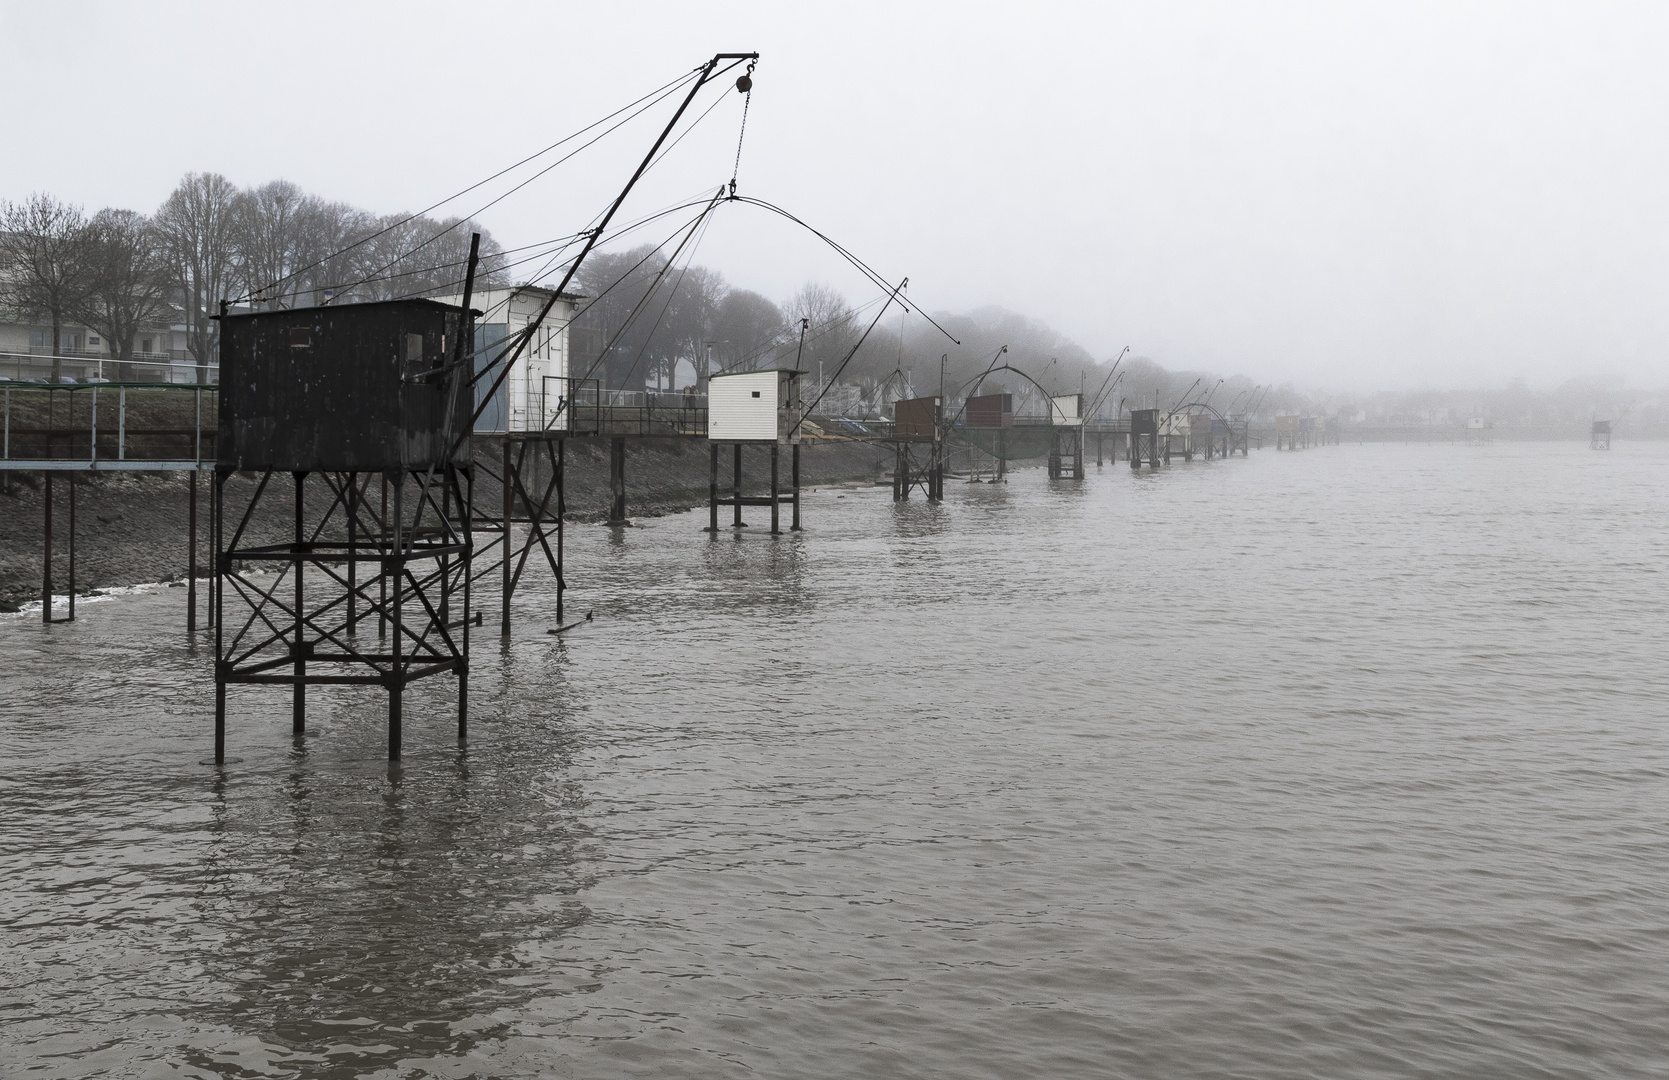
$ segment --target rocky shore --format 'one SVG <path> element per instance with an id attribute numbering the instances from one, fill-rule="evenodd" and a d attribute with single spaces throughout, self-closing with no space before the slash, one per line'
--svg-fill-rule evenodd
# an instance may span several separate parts
<path id="1" fill-rule="evenodd" d="M 68 576 L 69 487 L 76 484 L 76 585 L 78 592 L 184 578 L 189 562 L 188 520 L 189 478 L 186 474 L 108 473 L 58 473 L 54 482 L 54 582 L 57 593 L 66 591 Z M 680 439 L 631 440 L 625 474 L 629 516 L 650 517 L 706 505 L 710 462 L 706 442 Z M 42 582 L 44 487 L 40 473 L 9 475 L 9 485 L 0 484 L 0 611 L 15 611 L 20 604 L 39 599 Z M 575 438 L 568 443 L 566 469 L 567 520 L 580 523 L 605 521 L 610 498 L 608 441 Z M 802 486 L 877 479 L 891 471 L 890 455 L 867 443 L 819 442 L 802 448 Z M 285 500 L 263 500 L 265 515 L 250 524 L 256 535 L 284 536 Z M 199 479 L 199 575 L 209 573 L 208 478 Z M 769 479 L 763 451 L 753 450 L 747 461 L 748 493 L 759 493 Z M 315 514 L 329 506 L 329 495 L 319 484 L 308 498 Z M 728 482 L 729 456 L 721 464 L 721 482 Z M 787 453 L 781 464 L 783 486 L 788 485 Z"/>

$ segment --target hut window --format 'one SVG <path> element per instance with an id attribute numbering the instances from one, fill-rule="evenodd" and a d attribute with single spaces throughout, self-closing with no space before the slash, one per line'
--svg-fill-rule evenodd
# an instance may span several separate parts
<path id="1" fill-rule="evenodd" d="M 289 331 L 289 344 L 292 349 L 308 349 L 311 345 L 311 327 L 291 327 Z"/>
<path id="2" fill-rule="evenodd" d="M 761 398 L 761 392 L 757 390 L 751 392 L 752 398 Z"/>
<path id="3" fill-rule="evenodd" d="M 404 335 L 404 375 L 407 380 L 425 383 L 431 381 L 431 377 L 425 372 L 424 357 L 424 340 L 422 334 L 408 333 Z"/>

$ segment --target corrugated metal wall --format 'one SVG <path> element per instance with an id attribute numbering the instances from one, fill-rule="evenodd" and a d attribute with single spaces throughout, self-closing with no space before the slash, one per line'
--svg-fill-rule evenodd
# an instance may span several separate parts
<path id="1" fill-rule="evenodd" d="M 1013 421 L 1012 394 L 994 394 L 969 398 L 966 403 L 965 416 L 967 426 L 986 427 L 1002 427 L 1011 426 Z"/>
<path id="2" fill-rule="evenodd" d="M 708 382 L 708 434 L 710 439 L 720 441 L 776 441 L 779 437 L 779 372 L 773 370 L 715 376 Z"/>
<path id="3" fill-rule="evenodd" d="M 422 299 L 233 315 L 222 320 L 219 462 L 232 468 L 298 471 L 415 468 L 440 460 L 468 419 L 466 382 L 460 371 L 446 369 L 459 326 L 460 310 Z"/>
<path id="4" fill-rule="evenodd" d="M 935 396 L 900 400 L 894 403 L 895 417 L 894 433 L 901 437 L 933 437 L 936 433 L 940 418 L 940 397 Z"/>
<path id="5" fill-rule="evenodd" d="M 1060 426 L 1074 426 L 1082 424 L 1082 394 L 1071 394 L 1051 397 L 1051 423 Z"/>

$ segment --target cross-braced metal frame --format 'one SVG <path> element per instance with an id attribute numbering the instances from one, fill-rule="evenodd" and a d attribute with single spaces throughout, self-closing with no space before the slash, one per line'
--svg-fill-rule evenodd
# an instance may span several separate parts
<path id="1" fill-rule="evenodd" d="M 1049 479 L 1070 479 L 1081 480 L 1085 478 L 1085 433 L 1082 426 L 1058 426 L 1053 429 L 1047 462 Z"/>
<path id="2" fill-rule="evenodd" d="M 943 444 L 940 439 L 929 436 L 891 440 L 894 446 L 893 500 L 898 501 L 908 500 L 912 491 L 920 489 L 929 501 L 941 501 L 943 497 L 943 483 L 945 468 Z"/>
<path id="3" fill-rule="evenodd" d="M 472 508 L 473 528 L 487 537 L 475 550 L 476 562 L 485 564 L 473 572 L 475 582 L 497 575 L 500 585 L 500 636 L 509 637 L 511 625 L 511 600 L 535 549 L 540 552 L 553 575 L 556 587 L 556 621 L 563 621 L 566 584 L 564 569 L 565 467 L 566 435 L 533 433 L 474 437 L 480 442 L 498 441 L 498 453 L 482 455 L 475 466 L 484 478 L 498 485 L 500 498 L 493 514 L 486 500 Z M 515 525 L 527 526 L 518 537 Z M 491 496 L 482 483 L 479 494 Z"/>
<path id="4" fill-rule="evenodd" d="M 1156 469 L 1170 461 L 1169 437 L 1156 431 L 1131 431 L 1129 463 L 1133 470 L 1139 470 L 1144 463 Z"/>
<path id="5" fill-rule="evenodd" d="M 458 735 L 466 739 L 472 549 L 470 511 L 474 472 L 448 463 L 445 467 L 377 473 L 320 471 L 289 473 L 293 484 L 292 532 L 288 541 L 253 543 L 250 526 L 265 503 L 276 499 L 273 469 L 261 472 L 240 516 L 226 498 L 232 470 L 217 469 L 215 530 L 216 684 L 215 760 L 225 761 L 226 688 L 233 684 L 286 684 L 292 686 L 292 731 L 299 737 L 305 730 L 307 685 L 381 685 L 389 694 L 388 757 L 396 761 L 401 755 L 403 694 L 408 683 L 449 672 L 458 678 Z M 324 485 L 331 501 L 322 514 L 309 512 L 306 496 L 309 481 Z M 376 646 L 366 647 L 360 640 L 361 624 L 372 617 L 378 624 Z M 270 567 L 272 581 L 257 581 L 250 570 Z M 453 618 L 453 598 L 461 599 L 461 618 Z M 371 483 L 379 483 L 379 498 L 371 500 Z M 236 520 L 229 538 L 224 535 L 228 519 Z M 361 579 L 365 565 L 375 571 Z"/>

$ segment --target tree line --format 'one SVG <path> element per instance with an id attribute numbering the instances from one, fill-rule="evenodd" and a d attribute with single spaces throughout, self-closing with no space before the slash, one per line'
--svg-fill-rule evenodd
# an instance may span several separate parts
<path id="1" fill-rule="evenodd" d="M 19 202 L 0 202 L 0 302 L 10 319 L 50 325 L 52 356 L 62 356 L 64 326 L 81 324 L 105 339 L 125 378 L 141 331 L 183 324 L 185 349 L 203 377 L 218 352 L 218 312 L 222 299 L 257 308 L 306 306 L 458 291 L 472 231 L 482 232 L 481 283 L 489 285 L 503 281 L 505 258 L 491 234 L 470 222 L 408 214 L 376 215 L 342 202 L 326 200 L 283 180 L 243 189 L 217 173 L 189 173 L 154 213 L 107 207 L 89 215 L 81 207 L 39 192 Z M 52 379 L 61 377 L 61 363 L 53 359 Z"/>
<path id="2" fill-rule="evenodd" d="M 190 173 L 152 214 L 110 207 L 91 214 L 44 193 L 0 205 L 0 303 L 14 319 L 51 326 L 51 354 L 63 354 L 62 328 L 79 324 L 104 337 L 126 379 L 141 331 L 182 326 L 186 352 L 205 378 L 218 350 L 218 314 L 222 300 L 253 308 L 294 307 L 459 293 L 471 232 L 482 233 L 481 287 L 506 286 L 514 264 L 488 231 L 471 221 L 410 214 L 377 214 L 306 192 L 285 179 L 243 189 L 216 173 Z M 572 374 L 611 388 L 677 390 L 719 372 L 798 364 L 807 372 L 808 401 L 839 379 L 830 403 L 870 412 L 899 397 L 1008 391 L 1034 406 L 1046 393 L 1096 392 L 1107 369 L 1079 345 L 1041 323 L 994 306 L 935 318 L 949 337 L 912 308 L 910 314 L 878 294 L 857 305 L 832 286 L 810 280 L 781 301 L 729 284 L 718 270 L 690 263 L 672 264 L 662 247 L 645 246 L 625 251 L 594 250 L 570 286 L 581 297 L 570 341 Z M 1192 376 L 1135 363 L 1126 387 L 1132 400 L 1172 393 Z M 997 362 L 1022 369 L 1032 380 L 999 370 L 979 382 L 980 373 Z"/>

